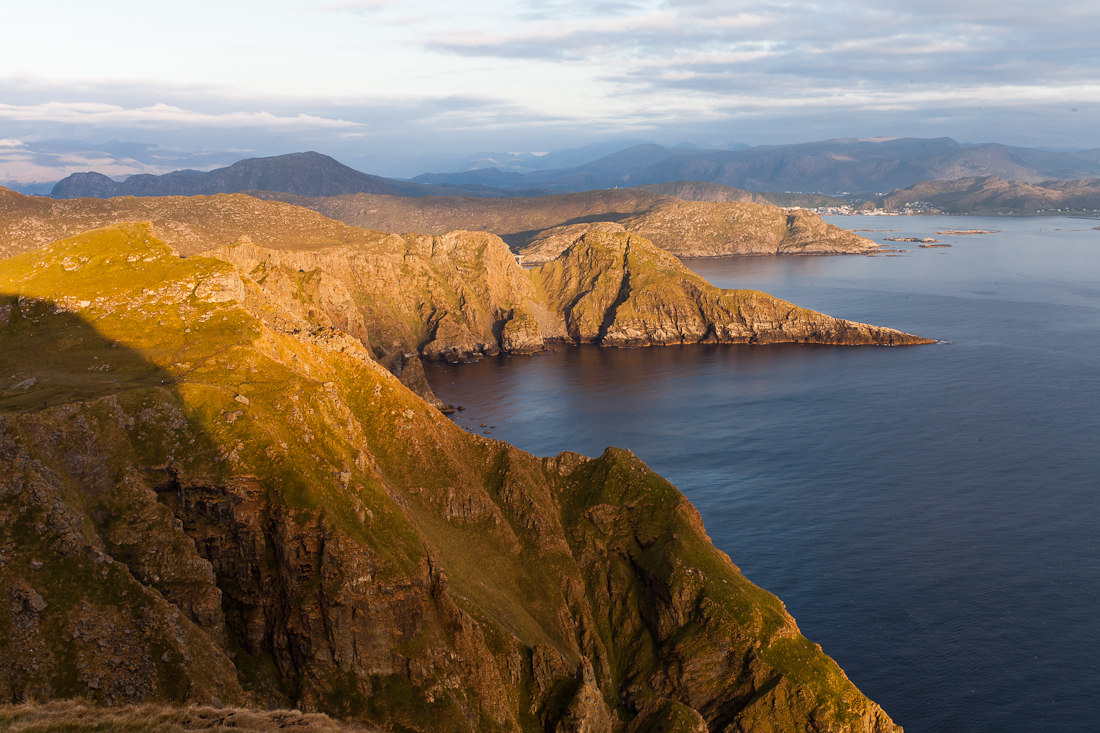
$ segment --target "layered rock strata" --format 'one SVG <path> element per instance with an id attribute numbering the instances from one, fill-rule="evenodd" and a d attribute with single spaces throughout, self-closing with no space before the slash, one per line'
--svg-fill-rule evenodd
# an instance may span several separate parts
<path id="1" fill-rule="evenodd" d="M 204 703 L 297 708 L 373 723 L 387 730 L 440 731 L 838 731 L 886 733 L 900 730 L 799 630 L 778 599 L 750 583 L 708 540 L 698 514 L 682 495 L 627 451 L 609 449 L 600 457 L 537 458 L 502 443 L 466 433 L 411 393 L 353 337 L 337 329 L 301 330 L 293 313 L 252 312 L 263 291 L 222 260 L 174 257 L 145 225 L 95 231 L 0 263 L 0 300 L 10 315 L 0 331 L 0 393 L 0 655 L 0 697 L 11 700 L 81 697 L 99 704 Z"/>

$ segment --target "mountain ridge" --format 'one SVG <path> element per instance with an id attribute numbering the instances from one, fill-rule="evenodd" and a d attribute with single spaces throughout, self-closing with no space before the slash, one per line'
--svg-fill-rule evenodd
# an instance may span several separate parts
<path id="1" fill-rule="evenodd" d="M 240 160 L 229 166 L 208 171 L 179 170 L 163 174 L 134 174 L 119 182 L 95 172 L 73 173 L 55 184 L 49 196 L 56 199 L 105 198 L 121 196 L 155 197 L 179 195 L 208 195 L 256 190 L 269 190 L 298 195 L 325 196 L 362 192 L 394 196 L 449 195 L 459 190 L 468 196 L 518 195 L 478 185 L 457 186 L 448 184 L 435 186 L 374 176 L 348 167 L 328 156 L 312 151 L 268 157 Z"/>
<path id="2" fill-rule="evenodd" d="M 488 166 L 452 173 L 425 173 L 407 181 L 361 173 L 315 151 L 244 160 L 206 173 L 185 170 L 161 175 L 134 175 L 119 183 L 96 173 L 74 174 L 56 184 L 51 195 L 57 198 L 126 195 L 148 196 L 229 193 L 251 190 L 313 196 L 367 193 L 409 197 L 459 195 L 496 198 L 668 184 L 680 181 L 720 184 L 756 193 L 769 193 L 773 202 L 783 195 L 879 192 L 907 187 L 924 180 L 949 180 L 990 175 L 1023 183 L 1100 178 L 1100 150 L 1055 152 L 990 143 L 962 145 L 950 138 L 884 138 L 876 139 L 839 139 L 787 145 L 768 145 L 729 150 L 669 148 L 651 143 L 638 144 L 572 167 L 523 172 Z"/>
<path id="3" fill-rule="evenodd" d="M 555 171 L 540 170 L 525 174 L 512 173 L 495 178 L 483 173 L 480 180 L 505 188 L 539 186 L 567 191 L 660 184 L 681 180 L 717 183 L 753 192 L 854 193 L 892 190 L 930 179 L 949 180 L 980 175 L 995 175 L 1007 179 L 1033 183 L 1050 179 L 1068 180 L 1100 177 L 1100 163 L 1095 150 L 1059 153 L 992 143 L 961 145 L 950 138 L 892 138 L 884 139 L 841 139 L 785 145 L 769 145 L 733 150 L 679 150 L 654 145 L 636 146 L 574 168 Z M 429 175 L 434 184 L 464 180 L 465 173 Z M 412 180 L 428 180 L 423 175 Z"/>

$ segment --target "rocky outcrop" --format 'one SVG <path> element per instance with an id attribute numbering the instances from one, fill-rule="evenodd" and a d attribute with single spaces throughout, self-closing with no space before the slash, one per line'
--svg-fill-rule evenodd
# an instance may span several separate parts
<path id="1" fill-rule="evenodd" d="M 588 223 L 572 224 L 549 228 L 540 232 L 531 239 L 528 245 L 519 250 L 517 258 L 522 265 L 538 265 L 554 260 L 576 242 L 580 240 L 590 231 L 613 232 L 626 232 L 626 228 L 618 222 L 594 222 Z"/>
<path id="2" fill-rule="evenodd" d="M 82 697 L 97 703 L 202 702 L 297 708 L 412 731 L 654 731 L 663 729 L 733 731 L 818 730 L 884 733 L 898 730 L 797 627 L 778 599 L 753 585 L 709 542 L 698 514 L 682 495 L 627 451 L 610 449 L 595 460 L 571 454 L 543 459 L 457 428 L 378 365 L 360 341 L 340 332 L 295 330 L 295 314 L 253 313 L 262 286 L 243 281 L 244 300 L 226 300 L 196 284 L 223 281 L 235 271 L 225 261 L 174 257 L 142 227 L 94 232 L 0 264 L 0 302 L 15 306 L 1 331 L 0 374 L 17 374 L 22 381 L 0 383 L 0 597 L 0 693 L 5 699 Z M 59 289 L 77 304 L 55 307 Z M 64 260 L 85 263 L 80 271 L 64 269 Z"/>
<path id="3" fill-rule="evenodd" d="M 750 343 L 912 344 L 929 341 L 892 330 L 831 318 L 755 291 L 721 291 L 690 271 L 673 256 L 616 224 L 572 224 L 565 238 L 579 236 L 558 259 L 535 270 L 523 271 L 498 237 L 480 232 L 452 232 L 440 237 L 390 237 L 370 247 L 339 247 L 289 251 L 264 248 L 245 242 L 209 253 L 236 265 L 272 298 L 314 325 L 339 328 L 359 336 L 387 365 L 410 350 L 430 359 L 464 360 L 497 353 L 534 353 L 553 341 L 623 346 L 705 342 Z"/>
<path id="4" fill-rule="evenodd" d="M 854 345 L 868 344 L 895 345 L 932 343 L 926 339 L 889 329 L 829 317 L 794 305 L 758 291 L 718 289 L 687 269 L 678 259 L 639 236 L 624 232 L 589 231 L 556 260 L 530 272 L 550 306 L 563 315 L 569 338 L 576 343 L 593 343 L 612 346 L 629 346 L 695 343 L 809 343 Z"/>
<path id="5" fill-rule="evenodd" d="M 286 250 L 264 248 L 247 241 L 208 253 L 235 265 L 262 288 L 265 295 L 321 324 L 354 318 L 363 324 L 362 331 L 353 331 L 381 357 L 394 351 L 417 352 L 430 359 L 461 360 L 507 351 L 519 353 L 541 350 L 544 340 L 564 333 L 560 319 L 539 300 L 534 286 L 500 238 L 485 233 L 456 231 L 437 237 L 409 235 L 405 237 L 389 236 L 367 245 Z"/>

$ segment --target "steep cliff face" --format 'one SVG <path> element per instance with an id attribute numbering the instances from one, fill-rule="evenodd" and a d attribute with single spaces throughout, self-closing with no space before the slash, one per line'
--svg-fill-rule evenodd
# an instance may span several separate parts
<path id="1" fill-rule="evenodd" d="M 223 261 L 174 257 L 143 225 L 97 231 L 0 264 L 0 373 L 13 376 L 0 383 L 0 596 L 0 694 L 5 699 L 83 697 L 100 703 L 195 702 L 288 706 L 370 721 L 388 730 L 441 731 L 899 731 L 796 626 L 778 599 L 748 582 L 708 540 L 697 513 L 678 491 L 626 451 L 611 449 L 595 460 L 572 454 L 543 459 L 458 429 L 379 366 L 358 339 L 332 328 L 301 329 L 292 313 L 252 312 L 263 291 Z"/>
<path id="2" fill-rule="evenodd" d="M 414 352 L 431 359 L 467 359 L 500 352 L 529 353 L 541 350 L 550 340 L 623 346 L 705 342 L 742 343 L 916 344 L 930 341 L 893 330 L 837 319 L 804 309 L 756 291 L 721 291 L 693 273 L 667 252 L 613 224 L 582 224 L 571 227 L 580 237 L 558 259 L 535 270 L 523 271 L 498 237 L 480 232 L 452 232 L 441 237 L 389 237 L 372 246 L 276 250 L 243 243 L 209 253 L 236 265 L 288 311 L 318 326 L 334 326 L 358 336 L 380 355 Z"/>
<path id="3" fill-rule="evenodd" d="M 431 359 L 463 359 L 506 351 L 518 353 L 540 350 L 544 339 L 562 333 L 561 321 L 538 299 L 534 286 L 499 237 L 479 232 L 453 232 L 437 237 L 409 235 L 405 237 L 389 236 L 369 245 L 283 250 L 264 248 L 248 242 L 210 252 L 212 256 L 234 263 L 285 308 L 324 325 L 335 325 L 346 331 L 345 323 L 353 320 L 363 328 L 349 331 L 384 355 L 393 351 L 418 352 Z"/>
<path id="4" fill-rule="evenodd" d="M 641 237 L 627 233 L 591 230 L 554 261 L 530 272 L 550 306 L 563 315 L 569 337 L 576 342 L 620 346 L 710 342 L 723 343 L 771 343 L 872 344 L 895 345 L 932 343 L 928 340 L 893 330 L 834 318 L 802 308 L 758 291 L 718 289 L 687 269 L 678 259 Z"/>

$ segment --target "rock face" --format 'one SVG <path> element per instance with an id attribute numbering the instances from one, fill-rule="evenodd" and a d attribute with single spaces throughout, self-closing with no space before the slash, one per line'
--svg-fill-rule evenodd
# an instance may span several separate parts
<path id="1" fill-rule="evenodd" d="M 359 340 L 335 329 L 305 330 L 227 262 L 201 257 L 178 259 L 142 225 L 96 231 L 0 263 L 0 302 L 12 309 L 0 337 L 0 403 L 0 698 L 83 698 L 103 705 L 157 701 L 292 707 L 414 731 L 839 731 L 885 733 L 900 730 L 799 630 L 778 599 L 748 582 L 726 556 L 710 545 L 697 512 L 678 491 L 626 451 L 611 449 L 595 460 L 569 453 L 543 459 L 458 429 L 377 364 Z M 448 247 L 446 242 L 413 240 L 409 247 Z"/>
<path id="2" fill-rule="evenodd" d="M 537 265 L 552 261 L 591 231 L 610 232 L 626 232 L 626 228 L 621 224 L 616 222 L 595 222 L 589 223 L 572 224 L 549 228 L 535 235 L 526 246 L 519 251 L 517 258 L 522 265 Z"/>
<path id="3" fill-rule="evenodd" d="M 531 271 L 550 306 L 563 315 L 570 340 L 579 343 L 626 346 L 711 342 L 716 343 L 811 343 L 852 345 L 869 344 L 896 345 L 932 343 L 928 340 L 893 330 L 834 318 L 802 308 L 755 290 L 719 290 L 686 268 L 678 259 L 641 237 L 623 232 L 608 232 L 592 230 L 554 261 Z"/>
<path id="4" fill-rule="evenodd" d="M 243 243 L 209 253 L 234 264 L 263 288 L 266 297 L 320 325 L 335 325 L 374 347 L 380 357 L 395 351 L 417 352 L 430 359 L 467 359 L 501 352 L 525 353 L 542 349 L 544 340 L 564 334 L 562 323 L 539 299 L 534 285 L 500 238 L 480 232 L 452 232 L 439 237 L 391 235 L 361 246 L 279 250 Z M 344 324 L 352 321 L 363 326 L 350 329 Z"/>
<path id="5" fill-rule="evenodd" d="M 804 309 L 756 291 L 721 291 L 690 271 L 674 257 L 643 238 L 626 233 L 619 224 L 572 224 L 570 236 L 586 231 L 558 259 L 535 270 L 523 271 L 500 238 L 480 232 L 452 232 L 440 237 L 388 237 L 371 246 L 279 251 L 245 243 L 209 253 L 236 265 L 276 301 L 317 327 L 336 327 L 357 336 L 382 359 L 413 350 L 428 359 L 464 360 L 497 353 L 533 353 L 556 341 L 622 346 L 707 342 L 736 343 L 918 344 L 931 342 L 893 330 L 842 320 Z"/>

